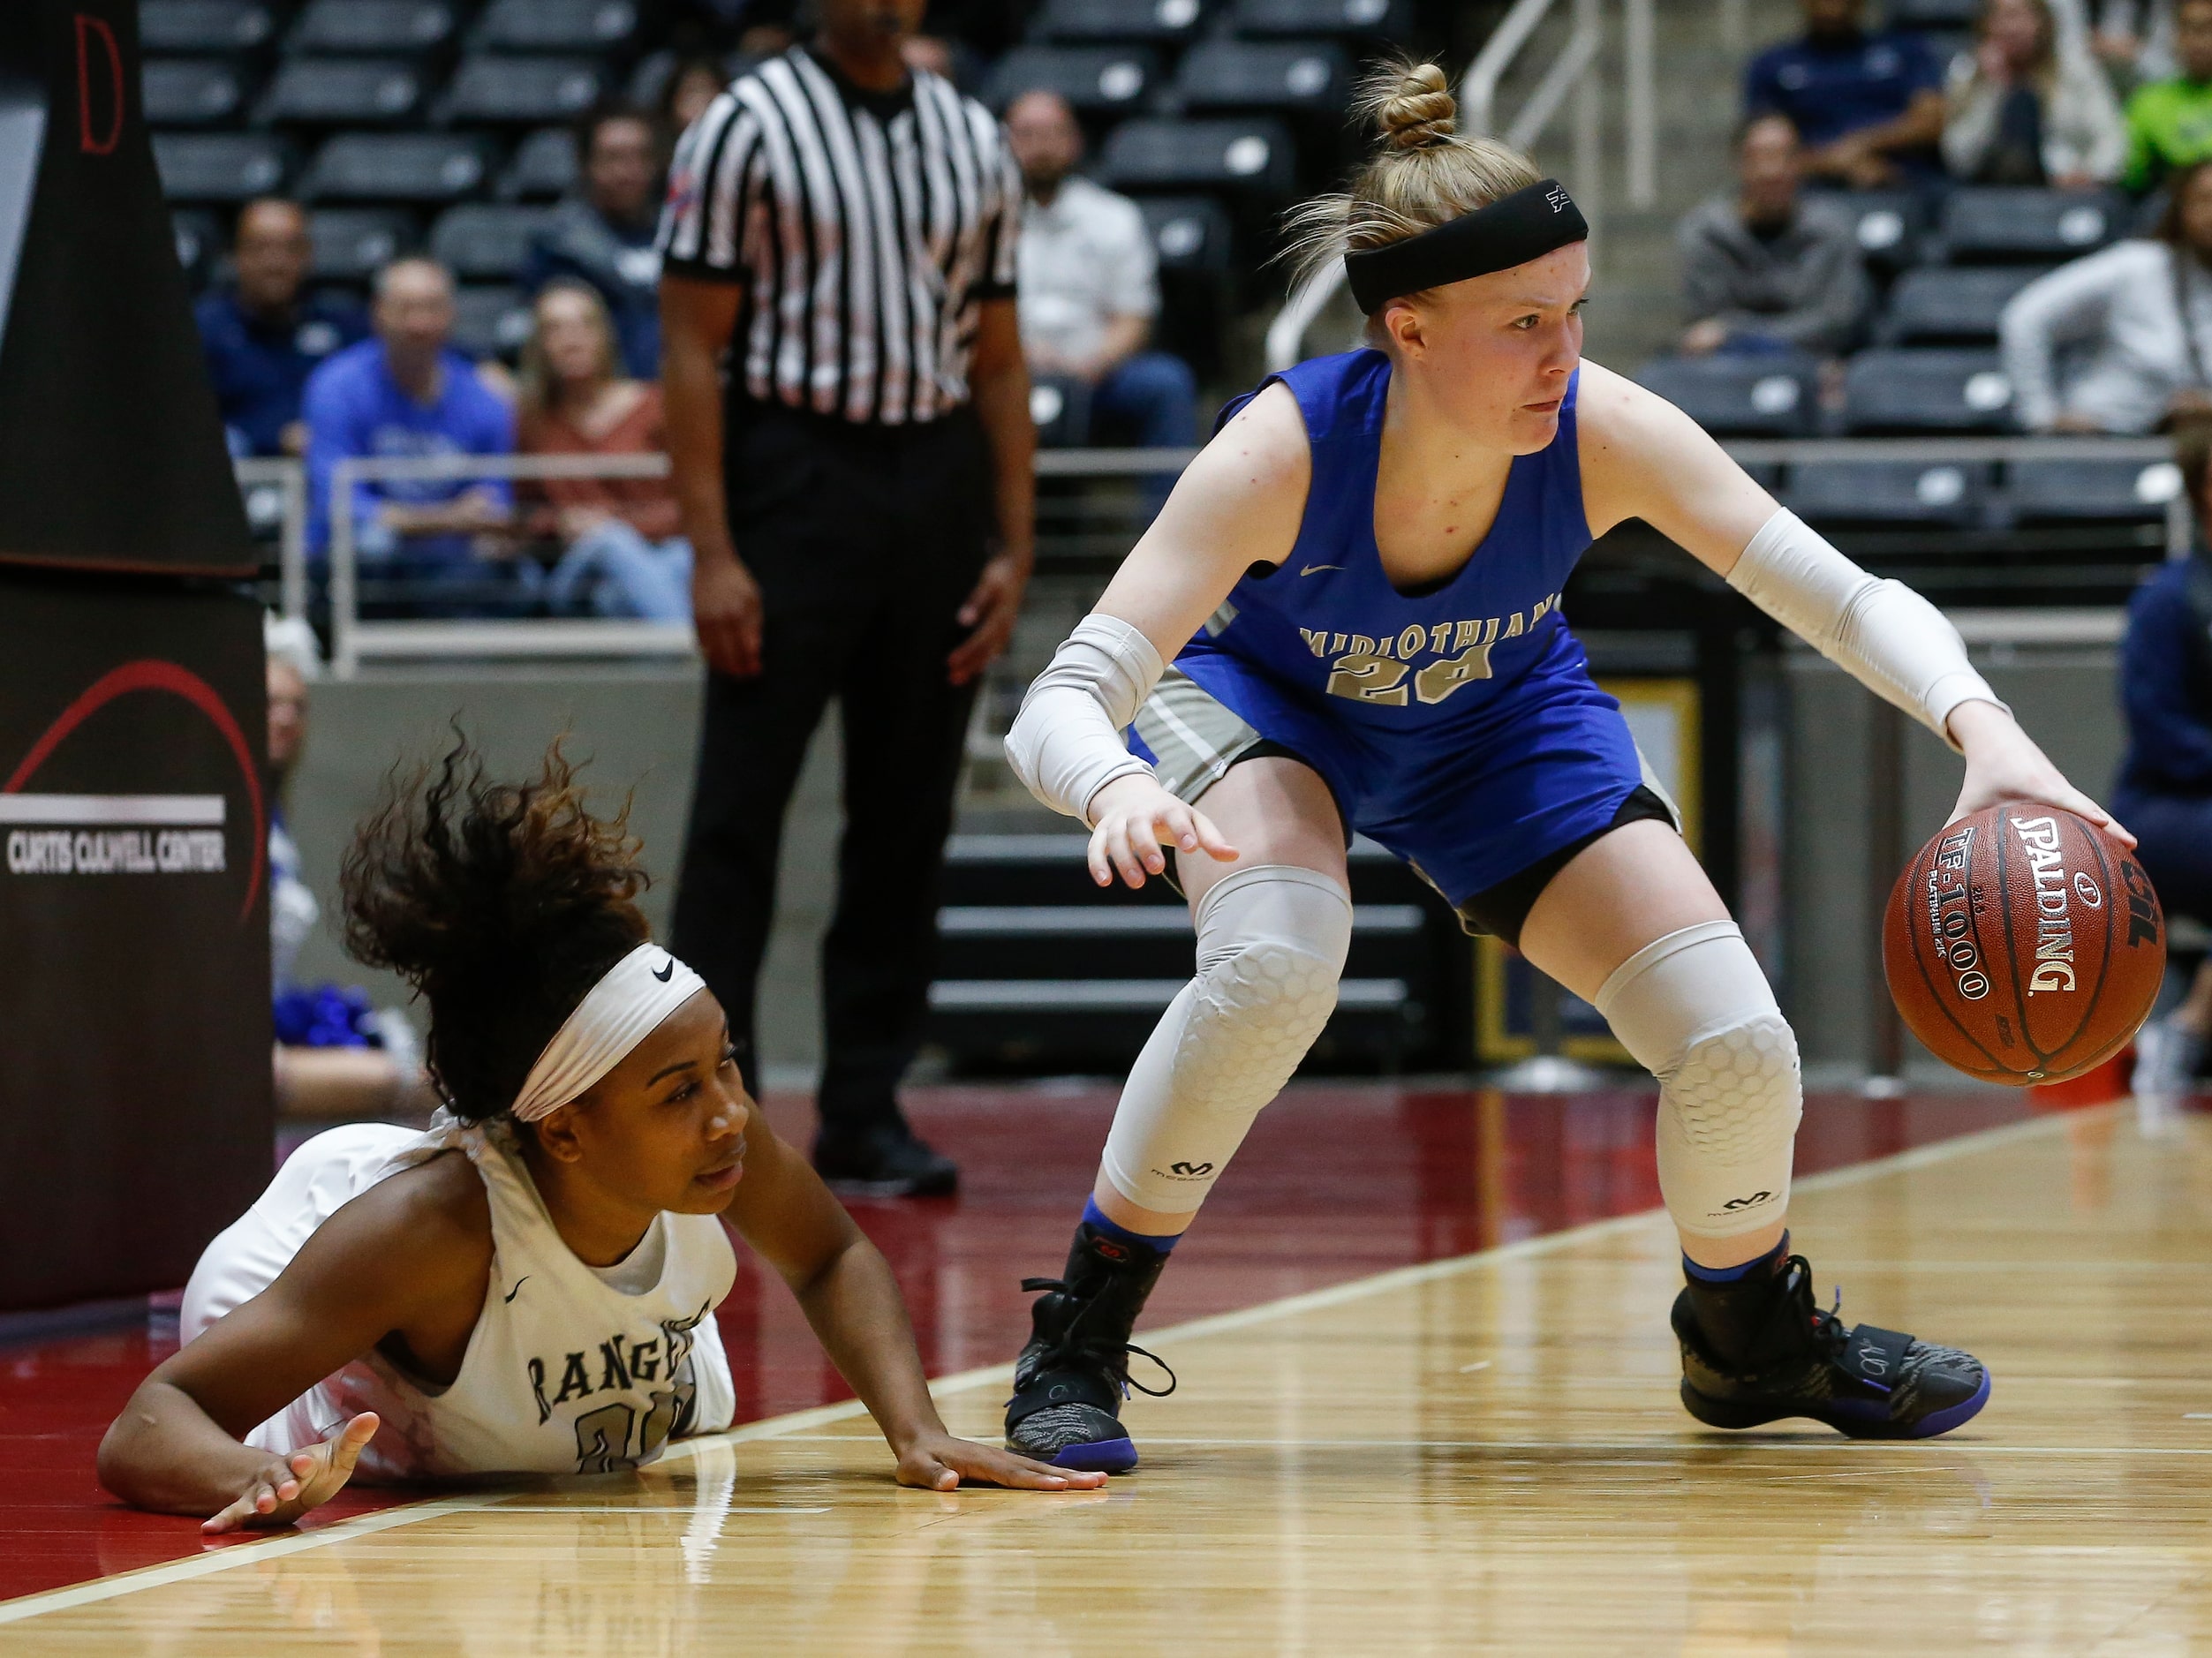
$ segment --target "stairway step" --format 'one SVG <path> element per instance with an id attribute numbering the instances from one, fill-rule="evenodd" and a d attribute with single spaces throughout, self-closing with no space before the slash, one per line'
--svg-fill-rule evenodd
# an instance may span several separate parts
<path id="1" fill-rule="evenodd" d="M 940 937 L 1012 938 L 1138 935 L 1186 938 L 1191 931 L 1189 918 L 1181 908 L 1166 906 L 1039 905 L 951 905 L 939 909 L 938 928 Z M 1420 933 L 1426 919 L 1419 906 L 1409 904 L 1355 905 L 1353 925 L 1355 933 L 1410 935 Z"/>
<path id="2" fill-rule="evenodd" d="M 1166 1008 L 1189 981 L 1185 979 L 940 980 L 930 986 L 930 1008 L 939 1014 L 1026 1013 L 1156 1013 Z M 1345 979 L 1339 986 L 1339 1011 L 1389 1012 L 1402 1009 L 1411 998 L 1405 979 Z"/>

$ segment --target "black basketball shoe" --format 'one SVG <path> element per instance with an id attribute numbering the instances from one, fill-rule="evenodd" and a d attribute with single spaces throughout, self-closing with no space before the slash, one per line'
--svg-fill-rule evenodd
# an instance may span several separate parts
<path id="1" fill-rule="evenodd" d="M 1085 1222 L 1077 1227 L 1063 1279 L 1024 1278 L 1023 1290 L 1044 1292 L 1032 1306 L 1032 1336 L 1016 1360 L 1014 1396 L 1007 1405 L 1005 1443 L 1009 1450 L 1068 1470 L 1121 1473 L 1136 1466 L 1137 1452 L 1118 1419 L 1119 1409 L 1131 1387 L 1157 1398 L 1174 1390 L 1173 1372 L 1166 1388 L 1155 1390 L 1130 1381 L 1128 1357 L 1134 1353 L 1167 1368 L 1156 1356 L 1129 1344 L 1134 1323 L 1166 1263 L 1166 1254 L 1109 1236 Z"/>
<path id="2" fill-rule="evenodd" d="M 951 1195 L 958 1187 L 958 1170 L 953 1162 L 917 1137 L 901 1118 L 864 1129 L 835 1132 L 827 1128 L 819 1133 L 812 1151 L 814 1167 L 832 1190 L 844 1196 L 880 1197 Z"/>
<path id="3" fill-rule="evenodd" d="M 1980 1360 L 1961 1351 L 1925 1343 L 1908 1335 L 1867 1325 L 1849 1326 L 1815 1303 L 1810 1270 L 1803 1255 L 1789 1255 L 1738 1284 L 1693 1284 L 1679 1295 L 1671 1315 L 1683 1359 L 1682 1403 L 1694 1417 L 1710 1427 L 1741 1429 L 1800 1415 L 1819 1421 L 1853 1438 L 1897 1439 L 1931 1437 L 1950 1431 L 1975 1416 L 1990 1397 L 1990 1377 Z"/>

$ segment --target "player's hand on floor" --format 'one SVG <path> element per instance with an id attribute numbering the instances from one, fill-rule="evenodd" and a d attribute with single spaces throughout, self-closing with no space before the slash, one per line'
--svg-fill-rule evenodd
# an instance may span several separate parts
<path id="1" fill-rule="evenodd" d="M 1951 818 L 1954 821 L 2007 801 L 2050 804 L 2069 810 L 2102 827 L 2132 848 L 2136 838 L 2098 803 L 2073 787 L 2010 714 L 1989 703 L 1975 701 L 1961 705 L 1951 716 L 1951 732 L 1964 748 L 1967 763 L 1962 789 Z"/>
<path id="2" fill-rule="evenodd" d="M 1163 846 L 1173 846 L 1187 853 L 1203 850 L 1219 862 L 1234 861 L 1238 854 L 1205 815 L 1172 795 L 1150 774 L 1133 774 L 1113 780 L 1098 790 L 1091 803 L 1095 823 L 1087 854 L 1091 878 L 1100 886 L 1111 886 L 1116 872 L 1130 888 L 1142 887 L 1147 874 L 1162 875 L 1167 866 Z"/>
<path id="3" fill-rule="evenodd" d="M 924 1436 L 909 1445 L 900 1456 L 895 1476 L 901 1485 L 947 1492 L 956 1488 L 963 1479 L 1007 1488 L 1053 1491 L 1092 1489 L 1106 1484 L 1108 1477 L 1104 1473 L 1065 1471 L 1002 1450 L 942 1434 Z"/>
<path id="4" fill-rule="evenodd" d="M 380 1419 L 371 1412 L 356 1416 L 323 1442 L 269 1460 L 238 1498 L 203 1523 L 203 1534 L 218 1534 L 243 1528 L 283 1526 L 335 1496 L 351 1479 L 359 1454 L 377 1432 Z"/>

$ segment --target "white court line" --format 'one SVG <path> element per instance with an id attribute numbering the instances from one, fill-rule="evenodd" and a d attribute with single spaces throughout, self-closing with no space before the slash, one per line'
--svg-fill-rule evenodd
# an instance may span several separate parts
<path id="1" fill-rule="evenodd" d="M 308 1532 L 229 1545 L 207 1554 L 0 1602 L 0 1625 L 214 1573 L 238 1566 L 313 1549 L 450 1514 L 484 1511 L 499 1504 L 512 1490 L 427 1500 L 339 1522 Z M 1607 1219 L 1457 1257 L 1413 1265 L 1147 1333 L 1153 1345 L 1223 1333 L 1552 1252 L 1598 1238 L 1653 1225 L 1665 1212 L 1656 1210 Z M 1827 1189 L 1920 1169 L 2055 1132 L 2071 1121 L 2118 1112 L 2122 1104 L 2031 1119 L 1794 1181 L 1793 1193 Z M 693 1457 L 701 1448 L 772 1438 L 813 1438 L 808 1430 L 864 1415 L 864 1407 L 857 1399 L 781 1415 L 672 1445 L 653 1467 Z M 971 1369 L 931 1382 L 932 1394 L 941 1396 L 1011 1383 L 1011 1363 Z M 2079 1453 L 2212 1455 L 2184 1450 Z M 1852 1443 L 1812 1440 L 1803 1448 L 1830 1450 Z M 1161 1443 L 1267 1444 L 1277 1442 L 1156 1441 Z M 1313 1444 L 1385 1443 L 1388 1442 L 1300 1442 Z M 2034 1448 L 2012 1448 L 2008 1454 L 2038 1454 Z M 1975 1444 L 1977 1453 L 2006 1448 Z M 1567 1448 L 1534 1441 L 1529 1448 Z M 1738 1442 L 1761 1449 L 1773 1442 Z"/>

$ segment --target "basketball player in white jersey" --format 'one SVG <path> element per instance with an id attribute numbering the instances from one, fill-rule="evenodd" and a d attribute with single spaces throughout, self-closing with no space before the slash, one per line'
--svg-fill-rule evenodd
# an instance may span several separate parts
<path id="1" fill-rule="evenodd" d="M 1090 825 L 1092 878 L 1138 886 L 1174 855 L 1197 928 L 1197 967 L 1131 1069 L 1063 1276 L 1044 1280 L 1006 1419 L 1008 1446 L 1068 1467 L 1126 1469 L 1138 1453 L 1119 1421 L 1134 1320 L 1178 1239 L 1332 1013 L 1353 929 L 1345 847 L 1361 831 L 1417 869 L 1474 930 L 1497 934 L 1597 1009 L 1661 1085 L 1657 1140 L 1660 1187 L 1680 1234 L 1686 1281 L 1672 1317 L 1683 1354 L 1682 1403 L 1702 1422 L 1736 1428 L 1803 1415 L 1858 1437 L 1929 1437 L 1967 1421 L 1989 1398 L 1989 1375 L 1973 1355 L 1820 1310 L 1785 1228 L 1801 1094 L 1796 1042 L 1756 961 L 1697 862 L 1560 612 L 1569 572 L 1596 535 L 1638 517 L 1964 755 L 1963 814 L 2008 798 L 2048 802 L 2110 823 L 2042 754 L 1969 663 L 1957 631 L 1923 599 L 1861 570 L 1776 501 L 1677 409 L 1581 357 L 1588 227 L 1566 191 L 1504 145 L 1459 134 L 1443 73 L 1428 64 L 1382 71 L 1365 89 L 1382 145 L 1349 189 L 1301 211 L 1309 268 L 1340 260 L 1369 324 L 1366 349 L 1305 361 L 1238 402 L 1087 617 L 1032 687 L 1006 744 L 1012 765 L 1039 799 Z"/>
<path id="2" fill-rule="evenodd" d="M 1057 1491 L 1100 1483 L 948 1436 L 933 1407 L 892 1271 L 810 1168 L 757 1112 L 736 1071 L 722 1011 L 696 974 L 650 942 L 634 897 L 645 881 L 622 819 L 594 820 L 556 747 L 533 784 L 492 786 L 464 744 L 415 789 L 397 792 L 355 843 L 344 870 L 350 948 L 366 963 L 397 969 L 429 1003 L 431 1066 L 446 1104 L 426 1134 L 376 1124 L 335 1129 L 301 1146 L 249 1211 L 208 1247 L 185 1294 L 182 1349 L 149 1375 L 108 1432 L 98 1456 L 102 1483 L 133 1505 L 203 1517 L 208 1533 L 287 1523 L 328 1499 L 352 1478 L 417 1481 L 507 1473 L 591 1473 L 631 1468 L 658 1458 L 670 1439 L 728 1428 L 736 1398 L 713 1313 L 736 1274 L 724 1217 L 789 1283 L 828 1353 L 887 1436 L 901 1482 L 945 1491 L 964 1478 Z"/>

